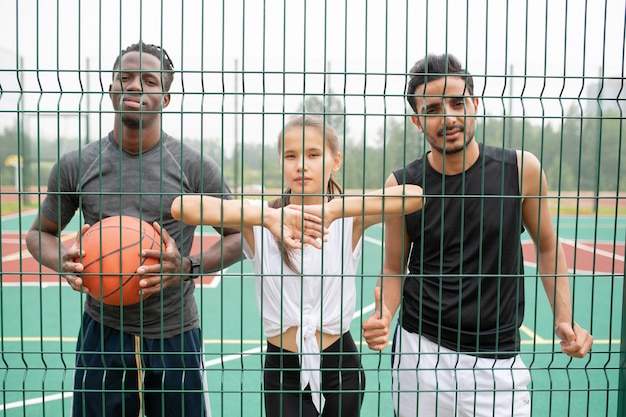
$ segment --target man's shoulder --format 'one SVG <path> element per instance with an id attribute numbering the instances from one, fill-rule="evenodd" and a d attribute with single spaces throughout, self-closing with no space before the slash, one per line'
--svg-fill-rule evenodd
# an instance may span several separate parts
<path id="1" fill-rule="evenodd" d="M 163 131 L 162 142 L 163 146 L 173 155 L 178 159 L 179 158 L 187 162 L 191 160 L 199 160 L 203 155 L 195 148 L 189 145 L 182 140 L 174 137 L 164 132 Z"/>
<path id="2" fill-rule="evenodd" d="M 500 163 L 504 162 L 510 164 L 517 164 L 517 151 L 516 149 L 497 146 L 485 144 L 481 144 L 483 149 L 482 151 L 485 157 L 489 159 L 494 160 Z"/>
<path id="3" fill-rule="evenodd" d="M 164 133 L 162 139 L 162 145 L 164 150 L 167 154 L 166 158 L 171 159 L 172 164 L 165 164 L 166 169 L 184 171 L 191 179 L 200 176 L 217 176 L 221 168 L 214 159 L 182 141 L 169 135 Z"/>
<path id="4" fill-rule="evenodd" d="M 62 164 L 77 163 L 80 161 L 82 165 L 88 161 L 101 155 L 108 147 L 108 135 L 103 138 L 86 144 L 78 148 L 70 150 L 62 155 L 61 154 L 60 160 Z"/>
<path id="5" fill-rule="evenodd" d="M 422 176 L 424 160 L 424 156 L 419 158 L 412 161 L 408 163 L 403 167 L 396 170 L 393 173 L 397 180 L 398 184 L 407 183 L 415 183 Z"/>

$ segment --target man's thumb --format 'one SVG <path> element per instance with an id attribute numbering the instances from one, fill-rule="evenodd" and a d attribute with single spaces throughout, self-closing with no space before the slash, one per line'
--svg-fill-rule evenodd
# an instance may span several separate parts
<path id="1" fill-rule="evenodd" d="M 377 285 L 374 289 L 375 310 L 375 312 L 380 318 L 382 316 L 381 301 L 381 288 Z"/>

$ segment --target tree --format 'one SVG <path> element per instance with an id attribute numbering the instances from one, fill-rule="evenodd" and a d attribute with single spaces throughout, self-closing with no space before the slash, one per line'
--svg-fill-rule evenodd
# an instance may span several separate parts
<path id="1" fill-rule="evenodd" d="M 345 138 L 348 137 L 348 126 L 346 123 L 346 116 L 344 106 L 340 99 L 329 90 L 329 93 L 323 94 L 321 98 L 317 96 L 309 96 L 300 107 L 298 111 L 307 114 L 317 115 L 325 118 L 327 123 L 331 125 L 337 132 L 341 136 Z"/>

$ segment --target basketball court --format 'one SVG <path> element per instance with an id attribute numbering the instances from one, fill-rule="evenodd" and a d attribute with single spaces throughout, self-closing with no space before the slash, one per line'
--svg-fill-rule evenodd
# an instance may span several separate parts
<path id="1" fill-rule="evenodd" d="M 575 320 L 594 334 L 595 342 L 592 354 L 581 360 L 573 360 L 561 354 L 552 333 L 552 315 L 540 283 L 535 277 L 535 250 L 527 236 L 523 237 L 527 278 L 526 287 L 527 308 L 522 333 L 523 359 L 533 372 L 533 409 L 543 415 L 549 407 L 552 416 L 566 416 L 570 410 L 594 410 L 593 415 L 615 415 L 617 399 L 626 226 L 626 220 L 612 217 L 572 217 L 558 218 L 559 235 L 566 252 L 572 279 Z M 0 323 L 1 378 L 4 386 L 0 400 L 0 415 L 11 416 L 69 415 L 76 336 L 85 296 L 74 291 L 57 275 L 41 270 L 25 248 L 24 237 L 34 218 L 34 212 L 2 218 L 2 284 L 0 288 L 0 311 L 4 319 Z M 201 315 L 209 393 L 213 415 L 260 415 L 262 408 L 263 335 L 257 306 L 251 265 L 245 260 L 228 268 L 221 276 L 202 277 L 196 293 Z M 370 228 L 365 239 L 361 268 L 362 278 L 357 279 L 357 309 L 351 329 L 358 344 L 362 320 L 373 312 L 373 291 L 383 256 L 380 225 Z M 391 410 L 390 379 L 390 347 L 382 354 L 371 351 L 362 343 L 362 363 L 366 369 L 367 389 L 361 415 L 366 416 L 389 415 Z M 217 238 L 211 230 L 197 230 L 193 253 Z M 78 224 L 72 223 L 62 238 L 68 245 L 74 239 Z"/>

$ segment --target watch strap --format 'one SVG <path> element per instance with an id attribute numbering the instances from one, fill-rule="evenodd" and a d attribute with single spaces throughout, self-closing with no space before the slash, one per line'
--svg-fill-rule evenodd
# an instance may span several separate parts
<path id="1" fill-rule="evenodd" d="M 186 257 L 190 262 L 191 268 L 190 266 L 190 271 L 186 278 L 187 279 L 195 279 L 199 277 L 201 272 L 200 264 L 198 260 L 191 256 L 186 256 Z"/>

